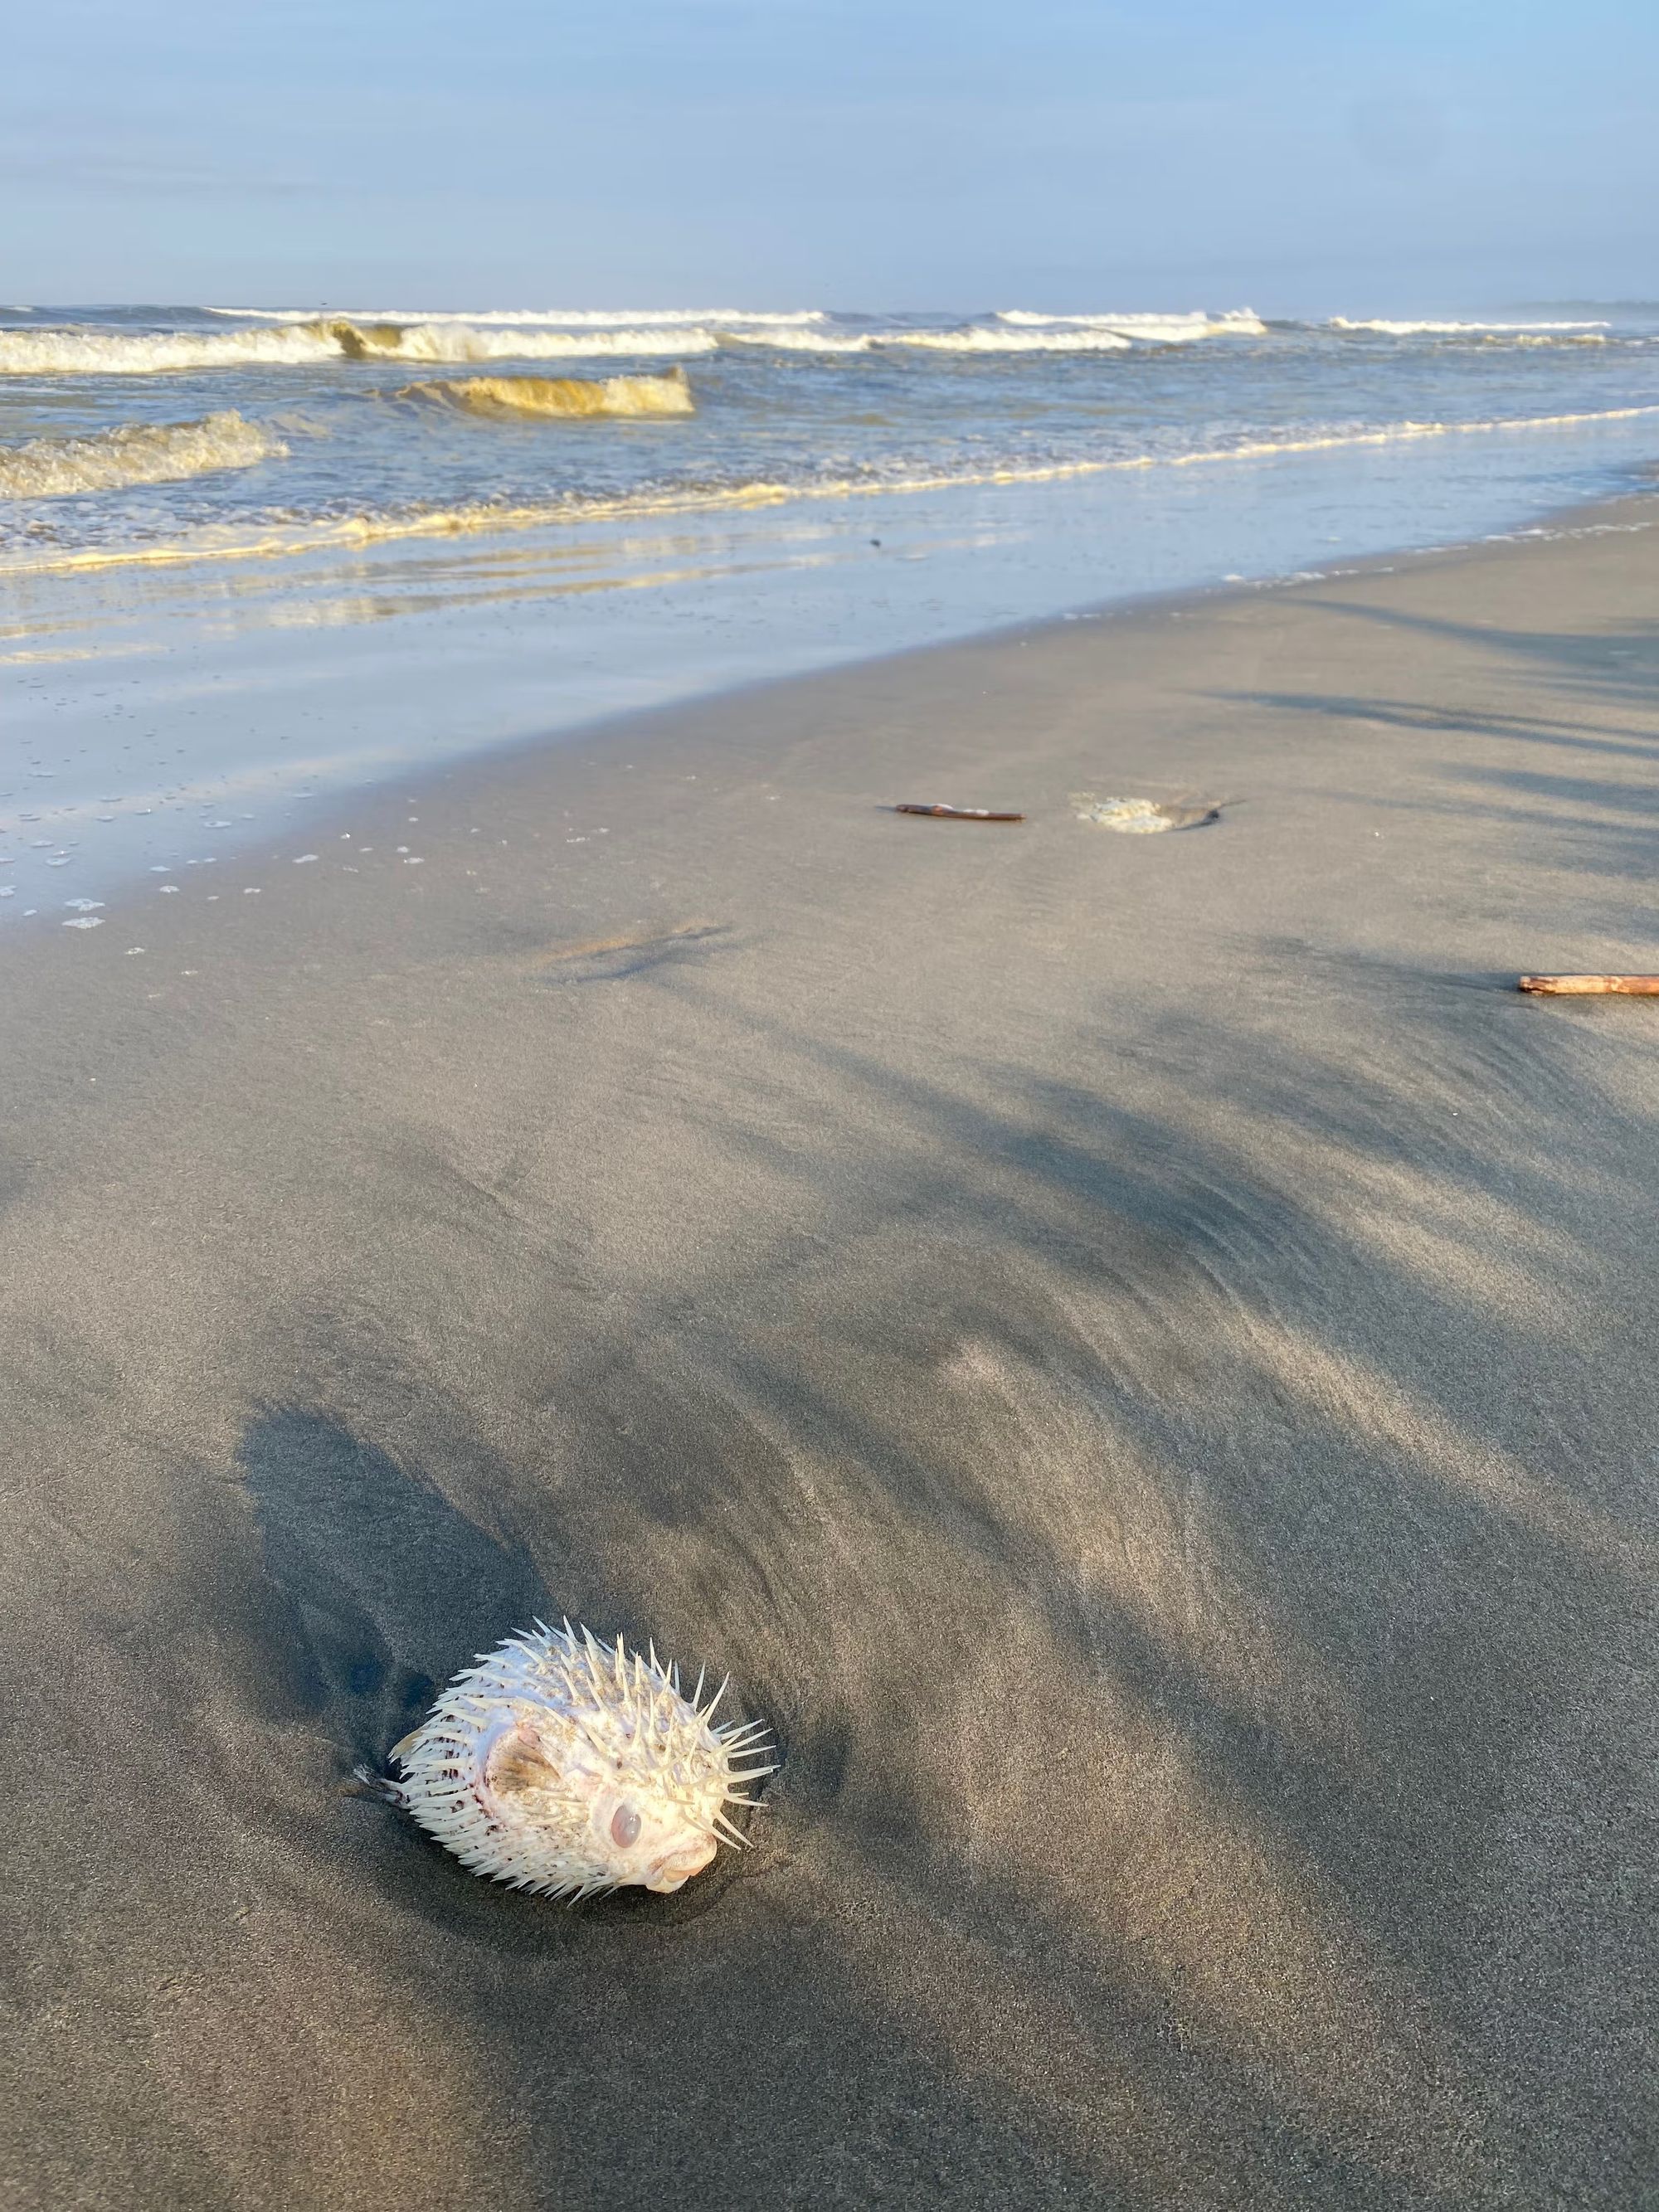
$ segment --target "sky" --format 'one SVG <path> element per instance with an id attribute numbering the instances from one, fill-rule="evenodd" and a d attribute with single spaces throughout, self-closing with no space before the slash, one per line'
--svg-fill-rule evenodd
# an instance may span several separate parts
<path id="1" fill-rule="evenodd" d="M 1138 308 L 1253 306 L 1267 313 L 1407 312 L 1553 299 L 1659 297 L 1659 7 L 1651 0 L 60 0 L 13 13 L 0 91 L 0 300 L 290 305 Z"/>

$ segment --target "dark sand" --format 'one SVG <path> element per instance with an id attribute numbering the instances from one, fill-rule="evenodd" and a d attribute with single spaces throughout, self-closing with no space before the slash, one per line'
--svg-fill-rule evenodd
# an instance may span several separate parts
<path id="1" fill-rule="evenodd" d="M 0 2198 L 24 2208 L 1243 2207 L 1632 2207 L 1655 2203 L 1655 1451 L 1659 1435 L 1659 1004 L 1528 1002 L 1507 988 L 1520 970 L 1659 967 L 1659 528 L 1480 551 L 980 642 L 727 698 L 368 800 L 293 847 L 7 952 L 3 983 L 5 1970 L 15 2016 L 0 2086 Z M 342 1778 L 391 1745 L 450 1669 L 534 1613 L 564 1612 L 734 1675 L 787 1748 L 754 1840 L 680 1894 L 571 1911 L 487 1887 Z M 1072 791 L 1237 799 L 1219 827 L 1131 839 L 1072 819 Z M 1023 806 L 1019 829 L 900 818 L 883 800 Z"/>

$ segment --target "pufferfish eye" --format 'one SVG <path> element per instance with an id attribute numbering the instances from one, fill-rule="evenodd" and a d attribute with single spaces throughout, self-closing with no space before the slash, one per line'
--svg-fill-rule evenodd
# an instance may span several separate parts
<path id="1" fill-rule="evenodd" d="M 611 1833 L 614 1842 L 620 1849 L 628 1850 L 637 1841 L 641 1827 L 641 1814 L 632 1805 L 622 1804 L 613 1814 L 610 1825 Z"/>

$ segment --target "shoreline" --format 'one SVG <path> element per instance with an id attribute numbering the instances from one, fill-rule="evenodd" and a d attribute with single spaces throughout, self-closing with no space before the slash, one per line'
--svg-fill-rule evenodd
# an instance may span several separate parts
<path id="1" fill-rule="evenodd" d="M 21 2019 L 0 2169 L 24 2206 L 123 2202 L 132 2179 L 182 2212 L 447 2199 L 466 2212 L 638 2204 L 1106 2203 L 1510 2212 L 1634 2201 L 1650 2168 L 1655 1591 L 1659 1012 L 1522 998 L 1522 970 L 1654 966 L 1656 507 L 1582 536 L 1528 537 L 998 632 L 653 710 L 380 787 L 261 872 L 107 911 L 97 931 L 41 933 L 0 966 L 0 1167 L 12 1538 L 0 1570 L 16 1773 L 9 1894 Z M 678 1894 L 564 1911 L 484 1885 L 342 1781 L 394 1742 L 457 1665 L 533 1617 L 563 1613 L 732 1678 L 785 1749 L 750 1839 Z M 1077 791 L 1230 800 L 1214 827 L 1124 838 L 1074 818 Z M 931 797 L 1024 809 L 1018 826 L 910 821 L 885 806 Z"/>
<path id="2" fill-rule="evenodd" d="M 325 596 L 197 610 L 141 600 L 104 635 L 85 597 L 67 599 L 38 654 L 24 645 L 12 670 L 14 729 L 20 760 L 8 849 L 24 862 L 0 914 L 13 935 L 27 908 L 65 894 L 103 900 L 164 866 L 210 867 L 351 807 L 374 788 L 528 744 L 588 743 L 600 727 L 794 678 L 1075 619 L 1096 619 L 1237 588 L 1254 592 L 1443 556 L 1535 530 L 1620 526 L 1611 519 L 1654 496 L 1626 488 L 1600 501 L 1536 508 L 1510 531 L 1465 535 L 1449 545 L 1389 546 L 1266 570 L 1259 578 L 1191 580 L 1174 544 L 1149 549 L 1136 590 L 1075 597 L 1089 570 L 1081 550 L 1056 559 L 1030 548 L 1088 528 L 1088 501 L 991 502 L 981 518 L 1003 538 L 988 554 L 962 536 L 980 508 L 948 501 L 908 512 L 914 543 L 885 526 L 880 550 L 847 518 L 780 544 L 637 547 L 607 582 L 607 553 L 559 547 L 545 576 L 520 547 L 500 584 L 507 604 L 489 605 L 495 556 L 476 549 L 451 576 L 447 564 L 309 582 Z M 1227 526 L 1258 552 L 1251 502 L 1266 491 L 1292 507 L 1310 488 L 1287 463 L 1232 489 L 1245 505 Z M 78 787 L 54 803 L 58 775 L 32 779 L 69 759 Z M 50 878 L 28 856 L 41 841 L 58 843 Z M 215 731 L 237 730 L 234 759 Z M 1218 568 L 1224 536 L 1200 562 Z"/>

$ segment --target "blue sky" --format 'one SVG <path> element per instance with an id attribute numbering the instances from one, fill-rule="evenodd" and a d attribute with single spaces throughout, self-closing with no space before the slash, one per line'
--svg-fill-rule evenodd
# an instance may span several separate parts
<path id="1" fill-rule="evenodd" d="M 107 300 L 350 305 L 1188 306 L 1380 312 L 1558 296 L 1659 296 L 1659 7 L 1651 0 L 1165 0 L 1131 7 L 1084 0 L 635 0 L 578 5 L 558 0 L 61 0 L 14 15 L 0 98 L 0 296 L 27 303 Z"/>

